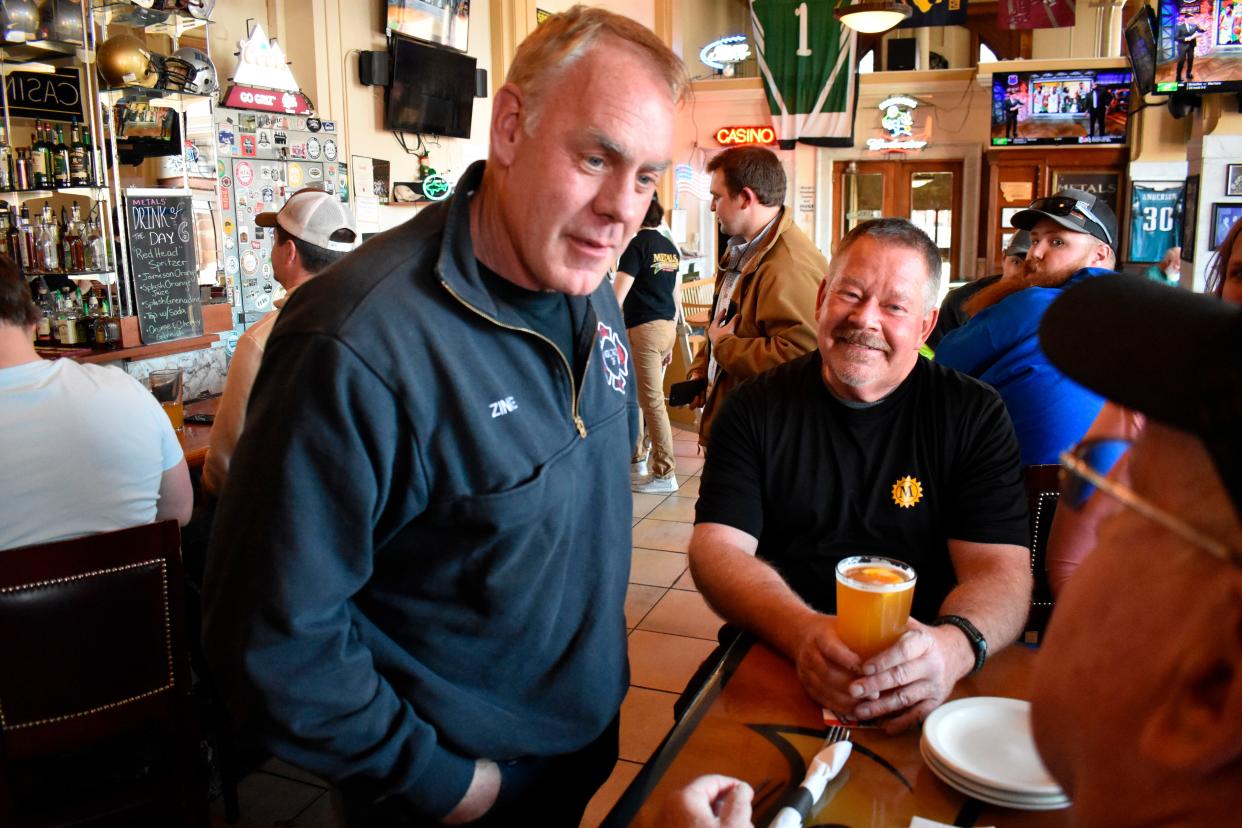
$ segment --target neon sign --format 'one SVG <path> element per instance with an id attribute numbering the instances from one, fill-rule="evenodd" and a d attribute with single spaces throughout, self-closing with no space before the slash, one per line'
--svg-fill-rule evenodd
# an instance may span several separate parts
<path id="1" fill-rule="evenodd" d="M 914 118 L 913 111 L 920 105 L 917 100 L 908 96 L 895 95 L 885 99 L 878 105 L 881 115 L 881 126 L 888 134 L 883 138 L 867 138 L 867 148 L 871 151 L 905 151 L 922 149 L 927 145 L 928 141 L 913 137 Z"/>
<path id="2" fill-rule="evenodd" d="M 750 49 L 745 36 L 740 34 L 723 37 L 707 44 L 700 50 L 700 60 L 707 66 L 720 71 L 725 71 L 727 66 L 741 62 L 751 58 Z"/>
<path id="3" fill-rule="evenodd" d="M 722 145 L 765 144 L 772 144 L 777 141 L 775 131 L 771 126 L 764 126 L 752 127 L 721 127 L 715 134 L 716 141 Z"/>

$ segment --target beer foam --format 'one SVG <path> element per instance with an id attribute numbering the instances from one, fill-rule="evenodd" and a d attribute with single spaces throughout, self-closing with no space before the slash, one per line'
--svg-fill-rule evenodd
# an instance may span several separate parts
<path id="1" fill-rule="evenodd" d="M 844 570 L 838 570 L 837 578 L 853 588 L 870 592 L 899 592 L 912 587 L 916 579 L 914 572 L 880 560 L 862 559 L 848 565 Z"/>

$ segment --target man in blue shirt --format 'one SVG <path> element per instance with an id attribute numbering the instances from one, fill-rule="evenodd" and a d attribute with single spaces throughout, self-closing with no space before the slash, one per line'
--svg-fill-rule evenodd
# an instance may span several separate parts
<path id="1" fill-rule="evenodd" d="M 1059 454 L 1083 435 L 1101 408 L 1103 399 L 1073 382 L 1048 362 L 1036 336 L 1042 315 L 1066 286 L 1111 273 L 1116 262 L 1117 219 L 1107 204 L 1088 192 L 1066 188 L 1047 198 L 1039 199 L 1013 217 L 1013 226 L 1030 232 L 1031 240 L 1024 272 L 1015 279 L 1004 279 L 980 291 L 964 307 L 971 321 L 944 338 L 935 352 L 937 361 L 991 384 L 1002 396 L 1015 426 L 1024 465 L 1057 463 Z"/>

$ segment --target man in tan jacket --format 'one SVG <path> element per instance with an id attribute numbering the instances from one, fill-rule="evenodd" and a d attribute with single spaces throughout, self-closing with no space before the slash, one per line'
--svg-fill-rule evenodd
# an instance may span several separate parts
<path id="1" fill-rule="evenodd" d="M 784 207 L 786 177 L 777 155 L 766 148 L 750 146 L 727 149 L 710 160 L 712 208 L 723 232 L 731 237 L 718 269 L 711 321 L 706 332 L 708 342 L 692 363 L 686 378 L 707 380 L 706 392 L 691 405 L 702 408 L 700 443 L 707 447 L 712 419 L 730 390 L 738 383 L 816 349 L 814 312 L 818 287 L 829 266 L 827 260 L 793 222 L 792 215 Z"/>

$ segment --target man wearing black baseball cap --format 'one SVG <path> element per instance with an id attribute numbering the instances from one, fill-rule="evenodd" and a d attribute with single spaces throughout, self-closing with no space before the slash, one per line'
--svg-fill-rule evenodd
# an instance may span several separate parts
<path id="1" fill-rule="evenodd" d="M 1118 222 L 1109 205 L 1088 192 L 1066 188 L 1049 197 L 1038 199 L 1011 219 L 1014 227 L 1029 232 L 1030 242 L 1022 278 L 1004 279 L 979 291 L 964 307 L 971 321 L 945 337 L 936 350 L 937 361 L 991 384 L 1003 397 L 1019 440 L 1023 465 L 1056 463 L 1059 453 L 1085 433 L 1103 405 L 1101 397 L 1073 382 L 1049 364 L 1037 341 L 1038 325 L 1049 305 L 1069 286 L 1113 273 Z"/>
<path id="2" fill-rule="evenodd" d="M 1075 508 L 1091 497 L 1105 499 L 1110 510 L 1094 548 L 1059 597 L 1038 664 L 1032 700 L 1034 736 L 1045 763 L 1073 800 L 1077 825 L 1235 825 L 1242 802 L 1242 427 L 1242 309 L 1133 276 L 1090 280 L 1069 290 L 1049 308 L 1040 329 L 1040 341 L 1051 363 L 1077 382 L 1148 418 L 1146 427 L 1133 445 L 1124 474 L 1105 475 L 1095 459 L 1114 455 L 1108 440 L 1088 440 L 1065 453 L 1061 508 Z M 1151 331 L 1159 331 L 1176 349 L 1150 349 Z"/>

